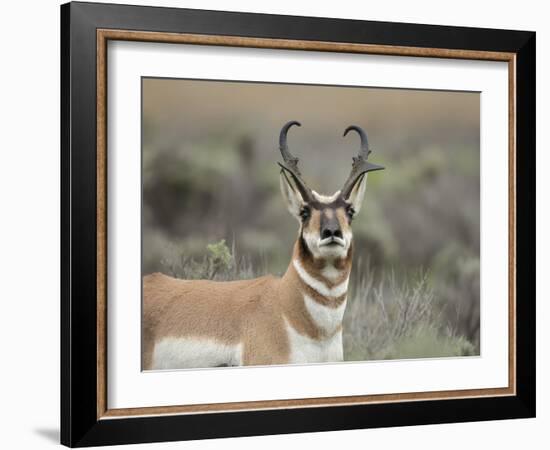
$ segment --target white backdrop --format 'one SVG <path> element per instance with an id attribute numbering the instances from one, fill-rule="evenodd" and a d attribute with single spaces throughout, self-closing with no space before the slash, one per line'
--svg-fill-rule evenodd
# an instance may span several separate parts
<path id="1" fill-rule="evenodd" d="M 121 41 L 108 44 L 108 84 L 111 93 L 108 102 L 108 199 L 108 350 L 108 408 L 116 408 L 317 397 L 502 387 L 508 384 L 508 227 L 508 168 L 506 156 L 508 151 L 508 71 L 506 62 L 392 57 L 380 55 L 339 55 L 330 53 L 302 52 L 299 59 L 294 52 L 265 49 L 239 49 Z M 480 92 L 481 240 L 481 352 L 480 357 L 332 364 L 315 364 L 280 367 L 245 367 L 238 369 L 141 372 L 140 338 L 141 334 L 141 226 L 141 156 L 139 152 L 141 132 L 141 76 L 207 79 L 227 79 L 357 86 L 444 89 Z M 407 377 L 395 377 L 396 373 L 407 373 Z"/>
<path id="2" fill-rule="evenodd" d="M 6 448 L 40 448 L 56 445 L 58 438 L 59 406 L 59 70 L 59 2 L 54 0 L 8 2 L 3 9 L 2 45 L 1 98 L 0 102 L 2 157 L 0 181 L 0 198 L 3 209 L 0 238 L 0 265 L 2 276 L 0 337 L 2 345 L 0 396 L 2 427 L 0 446 Z M 543 325 L 549 314 L 550 289 L 542 284 L 550 269 L 545 253 L 550 250 L 548 204 L 542 193 L 550 193 L 550 177 L 544 175 L 541 168 L 550 166 L 550 134 L 542 125 L 549 122 L 548 106 L 550 88 L 541 81 L 550 78 L 549 62 L 544 59 L 550 49 L 550 33 L 542 1 L 500 2 L 497 15 L 493 3 L 466 0 L 452 7 L 433 1 L 354 2 L 350 0 L 311 3 L 283 0 L 258 2 L 238 0 L 228 3 L 220 0 L 184 1 L 133 1 L 131 3 L 286 14 L 533 30 L 537 31 L 537 66 L 538 182 L 538 321 L 538 380 L 548 380 L 550 375 L 549 358 L 550 327 Z M 400 447 L 430 449 L 462 449 L 467 446 L 515 449 L 526 444 L 531 448 L 541 448 L 548 443 L 548 428 L 550 424 L 550 390 L 547 383 L 538 383 L 538 419 L 324 433 L 147 445 L 135 448 L 160 448 L 213 449 L 223 445 L 228 449 L 244 449 L 316 446 L 326 448 L 345 445 L 350 448 Z"/>

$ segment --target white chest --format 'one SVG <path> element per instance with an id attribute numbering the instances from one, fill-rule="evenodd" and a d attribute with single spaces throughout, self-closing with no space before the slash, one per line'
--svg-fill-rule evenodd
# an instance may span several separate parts
<path id="1" fill-rule="evenodd" d="M 337 331 L 341 326 L 346 304 L 346 299 L 336 308 L 323 305 L 306 295 L 304 295 L 304 303 L 309 314 L 315 325 L 323 331 L 329 337 L 321 339 L 314 339 L 306 335 L 301 334 L 294 329 L 291 325 L 287 323 L 287 330 L 289 338 L 290 348 L 290 363 L 338 362 L 343 360 L 343 352 L 342 333 L 341 329 Z"/>
<path id="2" fill-rule="evenodd" d="M 332 336 L 328 338 L 320 340 L 314 339 L 299 333 L 288 324 L 287 329 L 289 337 L 290 349 L 290 354 L 289 363 L 307 363 L 336 362 L 343 361 L 343 355 L 342 334 L 341 330 L 336 333 Z"/>

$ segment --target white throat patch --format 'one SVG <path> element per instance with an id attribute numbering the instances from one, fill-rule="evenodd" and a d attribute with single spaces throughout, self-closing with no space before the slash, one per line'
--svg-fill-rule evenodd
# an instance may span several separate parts
<path id="1" fill-rule="evenodd" d="M 342 274 L 341 270 L 337 269 L 332 265 L 327 265 L 326 267 L 322 269 L 321 274 L 324 278 L 326 278 L 332 282 L 333 282 L 340 278 Z"/>
<path id="2" fill-rule="evenodd" d="M 339 297 L 346 293 L 348 288 L 349 276 L 340 284 L 330 288 L 324 283 L 316 279 L 309 274 L 302 266 L 298 259 L 294 259 L 293 262 L 294 267 L 300 277 L 304 283 L 321 295 L 325 297 Z"/>

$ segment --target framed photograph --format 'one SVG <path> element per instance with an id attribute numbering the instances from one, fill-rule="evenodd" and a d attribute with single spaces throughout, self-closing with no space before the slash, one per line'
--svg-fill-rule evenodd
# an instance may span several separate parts
<path id="1" fill-rule="evenodd" d="M 531 417 L 535 416 L 535 33 L 531 32 L 71 2 L 61 7 L 61 175 L 62 226 L 61 369 L 61 442 L 70 447 Z"/>

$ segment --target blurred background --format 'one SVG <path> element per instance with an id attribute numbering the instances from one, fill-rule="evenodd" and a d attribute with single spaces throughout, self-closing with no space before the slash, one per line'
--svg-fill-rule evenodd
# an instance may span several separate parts
<path id="1" fill-rule="evenodd" d="M 348 303 L 344 319 L 344 351 L 346 360 L 362 360 L 479 355 L 480 160 L 479 155 L 480 102 L 478 93 L 191 80 L 143 78 L 142 162 L 143 166 L 142 253 L 142 274 L 159 271 L 179 278 L 224 280 L 250 278 L 270 273 L 281 276 L 287 268 L 298 229 L 298 222 L 287 212 L 279 190 L 278 137 L 281 126 L 289 120 L 299 120 L 303 127 L 290 129 L 288 139 L 290 151 L 300 158 L 301 172 L 311 188 L 328 195 L 341 188 L 351 169 L 351 159 L 359 150 L 359 138 L 354 133 L 342 139 L 343 130 L 352 123 L 363 127 L 368 135 L 372 162 L 386 166 L 386 170 L 370 174 L 363 208 L 353 224 L 355 253 Z"/>

